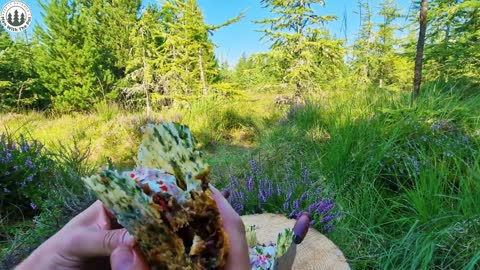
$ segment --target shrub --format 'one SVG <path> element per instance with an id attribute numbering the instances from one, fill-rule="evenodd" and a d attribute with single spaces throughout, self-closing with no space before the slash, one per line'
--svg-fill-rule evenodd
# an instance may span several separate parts
<path id="1" fill-rule="evenodd" d="M 333 198 L 328 198 L 323 196 L 322 188 L 309 177 L 309 171 L 304 169 L 300 179 L 293 179 L 288 172 L 285 181 L 274 181 L 269 178 L 261 177 L 262 169 L 257 161 L 253 160 L 249 163 L 250 173 L 244 175 L 244 179 L 240 179 L 236 177 L 230 177 L 230 183 L 227 189 L 231 194 L 228 200 L 232 206 L 240 215 L 247 214 L 263 213 L 266 212 L 284 214 L 291 218 L 298 218 L 303 212 L 308 212 L 312 218 L 311 225 L 323 232 L 330 232 L 333 228 L 334 221 L 339 218 L 341 214 L 334 211 L 335 206 Z"/>
<path id="2" fill-rule="evenodd" d="M 42 144 L 34 140 L 28 142 L 23 135 L 16 139 L 5 133 L 0 136 L 0 203 L 1 207 L 0 214 L 3 216 L 8 213 L 13 209 L 25 210 L 29 208 L 35 209 L 37 204 L 41 202 L 46 194 L 47 188 L 46 189 L 47 180 L 52 178 L 53 174 L 53 162 L 43 148 Z"/>

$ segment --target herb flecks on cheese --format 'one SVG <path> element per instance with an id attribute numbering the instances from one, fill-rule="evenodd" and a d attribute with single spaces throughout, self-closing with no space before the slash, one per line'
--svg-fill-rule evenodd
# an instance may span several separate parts
<path id="1" fill-rule="evenodd" d="M 161 168 L 172 174 L 176 177 L 177 184 L 181 189 L 189 191 L 192 190 L 198 190 L 202 186 L 206 189 L 208 179 L 205 179 L 204 175 L 208 175 L 209 168 L 207 164 L 202 161 L 202 152 L 195 150 L 195 140 L 190 131 L 186 126 L 176 123 L 164 122 L 158 125 L 152 124 L 147 124 L 143 129 L 143 139 L 137 157 L 137 166 L 141 167 L 156 168 Z"/>

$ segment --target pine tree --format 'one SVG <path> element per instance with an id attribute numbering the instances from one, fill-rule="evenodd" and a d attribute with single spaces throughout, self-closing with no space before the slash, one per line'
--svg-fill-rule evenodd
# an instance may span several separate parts
<path id="1" fill-rule="evenodd" d="M 371 18 L 372 17 L 370 5 L 368 0 L 364 1 L 360 0 L 358 2 L 360 21 L 360 30 L 358 38 L 353 46 L 354 52 L 353 51 L 354 59 L 352 65 L 354 69 L 354 73 L 358 79 L 358 83 L 365 85 L 370 83 L 373 76 L 375 76 L 376 58 L 374 51 L 375 50 L 374 45 L 375 38 L 373 29 L 374 25 Z"/>
<path id="2" fill-rule="evenodd" d="M 478 45 L 480 41 L 480 35 L 478 31 L 480 28 L 480 2 L 473 0 L 433 0 L 429 2 L 429 16 L 428 14 L 429 26 L 426 35 L 425 62 L 425 71 L 427 79 L 441 79 L 445 81 L 463 79 L 469 82 L 476 83 L 480 83 L 480 63 L 478 60 L 480 57 L 480 50 L 478 50 Z"/>
<path id="3" fill-rule="evenodd" d="M 261 4 L 277 17 L 257 21 L 257 23 L 268 26 L 263 30 L 264 36 L 271 44 L 271 50 L 270 54 L 272 58 L 281 61 L 284 68 L 283 80 L 290 84 L 295 85 L 296 93 L 301 96 L 308 88 L 312 87 L 315 79 L 321 78 L 325 80 L 335 76 L 335 72 L 339 70 L 338 66 L 342 63 L 342 57 L 341 42 L 331 39 L 328 32 L 322 25 L 335 19 L 335 16 L 323 16 L 317 15 L 314 9 L 315 5 L 323 6 L 325 4 L 323 0 L 302 0 L 294 1 L 272 0 L 262 0 Z"/>
<path id="4" fill-rule="evenodd" d="M 141 16 L 136 25 L 131 32 L 131 38 L 132 48 L 127 63 L 126 69 L 127 77 L 127 85 L 123 90 L 127 95 L 127 99 L 137 104 L 139 103 L 145 107 L 148 116 L 152 109 L 152 94 L 157 101 L 165 94 L 162 79 L 162 75 L 155 72 L 154 59 L 161 57 L 161 53 L 158 49 L 164 41 L 161 39 L 155 39 L 153 34 L 156 30 L 161 32 L 161 15 L 157 7 L 151 5 L 142 11 Z M 143 100 L 143 102 L 137 102 L 137 100 Z"/>
<path id="5" fill-rule="evenodd" d="M 373 55 L 376 59 L 375 75 L 372 79 L 373 83 L 381 87 L 387 86 L 391 88 L 402 89 L 406 89 L 411 86 L 411 72 L 413 62 L 409 60 L 409 58 L 403 55 L 399 45 L 403 43 L 402 39 L 398 37 L 398 32 L 402 30 L 399 26 L 395 25 L 395 21 L 402 16 L 395 0 L 387 0 L 380 4 L 380 8 L 378 14 L 382 20 L 377 25 L 378 31 L 375 35 L 375 48 Z"/>
<path id="6" fill-rule="evenodd" d="M 139 1 L 103 1 L 81 0 L 72 1 L 64 0 L 53 0 L 46 4 L 41 4 L 45 14 L 44 21 L 45 27 L 38 26 L 35 30 L 36 37 L 39 43 L 37 55 L 38 71 L 45 85 L 52 92 L 55 108 L 62 110 L 88 110 L 94 104 L 100 101 L 112 100 L 117 98 L 118 92 L 115 86 L 116 82 L 125 75 L 126 62 L 130 48 L 129 30 L 135 23 L 137 11 L 140 5 Z"/>
<path id="7" fill-rule="evenodd" d="M 26 109 L 43 109 L 48 106 L 49 98 L 39 82 L 38 77 L 35 71 L 31 48 L 31 44 L 19 37 L 14 41 L 10 38 L 9 34 L 0 26 L 0 111 L 8 111 Z"/>
<path id="8" fill-rule="evenodd" d="M 164 2 L 162 8 L 164 31 L 157 31 L 156 36 L 164 40 L 160 47 L 162 55 L 155 63 L 157 73 L 164 74 L 164 90 L 166 94 L 172 95 L 208 94 L 208 86 L 218 75 L 218 64 L 214 55 L 214 43 L 209 39 L 209 34 L 221 28 L 237 21 L 243 16 L 241 15 L 222 24 L 218 25 L 209 25 L 205 24 L 202 12 L 199 8 L 196 0 L 170 0 Z"/>

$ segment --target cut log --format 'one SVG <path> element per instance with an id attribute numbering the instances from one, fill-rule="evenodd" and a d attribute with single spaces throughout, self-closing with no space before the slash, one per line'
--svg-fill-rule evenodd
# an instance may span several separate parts
<path id="1" fill-rule="evenodd" d="M 310 228 L 304 241 L 297 246 L 297 252 L 292 269 L 297 270 L 346 270 L 350 268 L 343 254 L 335 244 L 322 234 L 314 229 Z M 295 220 L 287 218 L 281 215 L 271 214 L 260 214 L 256 215 L 250 215 L 242 216 L 242 220 L 246 226 L 251 225 L 256 225 L 256 231 L 258 242 L 263 243 L 276 242 L 277 234 L 286 228 L 294 228 Z"/>

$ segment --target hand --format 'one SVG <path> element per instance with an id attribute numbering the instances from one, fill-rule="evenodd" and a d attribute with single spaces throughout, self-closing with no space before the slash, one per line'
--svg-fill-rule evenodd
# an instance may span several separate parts
<path id="1" fill-rule="evenodd" d="M 249 258 L 248 247 L 244 223 L 222 194 L 217 189 L 212 186 L 209 186 L 213 194 L 213 197 L 217 204 L 222 220 L 224 229 L 228 235 L 230 247 L 229 255 L 226 267 L 227 270 L 242 270 L 251 269 Z"/>
<path id="2" fill-rule="evenodd" d="M 104 260 L 110 256 L 111 270 L 145 270 L 149 269 L 138 250 L 134 246 L 134 240 L 125 229 L 114 229 L 115 222 L 99 200 L 91 206 L 71 220 L 58 232 L 39 247 L 23 262 L 16 268 L 17 270 L 42 269 L 56 270 L 71 269 L 109 269 L 108 260 Z M 218 190 L 212 187 L 212 192 L 222 218 L 224 228 L 229 237 L 230 251 L 226 270 L 250 269 L 247 244 L 244 225 L 240 217 L 233 209 L 228 202 Z"/>
<path id="3" fill-rule="evenodd" d="M 125 229 L 118 229 L 114 227 L 116 223 L 100 201 L 96 201 L 94 204 L 75 217 L 58 232 L 39 247 L 23 262 L 16 268 L 17 270 L 38 269 L 58 270 L 69 269 L 110 269 L 108 262 L 108 257 L 110 257 L 111 269 L 116 270 L 131 270 L 135 269 L 144 270 L 148 270 L 148 268 L 142 259 L 140 253 L 134 247 L 134 240 Z"/>

